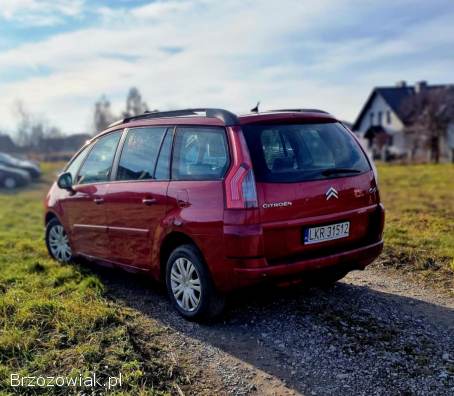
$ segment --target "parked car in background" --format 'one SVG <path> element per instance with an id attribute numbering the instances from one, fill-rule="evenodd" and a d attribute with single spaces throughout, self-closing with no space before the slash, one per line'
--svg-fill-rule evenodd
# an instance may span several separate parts
<path id="1" fill-rule="evenodd" d="M 23 170 L 29 173 L 32 179 L 37 179 L 41 176 L 41 172 L 40 168 L 38 164 L 32 161 L 17 158 L 9 154 L 0 152 L 0 164 L 10 168 L 14 168 L 18 169 Z"/>
<path id="2" fill-rule="evenodd" d="M 317 110 L 283 110 L 239 116 L 222 109 L 189 109 L 164 112 L 154 112 L 124 119 L 93 139 L 78 152 L 51 188 L 45 202 L 46 243 L 51 256 L 64 263 L 75 256 L 82 256 L 112 265 L 148 274 L 166 284 L 170 298 L 178 312 L 190 320 L 214 316 L 221 311 L 225 294 L 235 289 L 266 281 L 286 284 L 314 277 L 324 283 L 333 283 L 355 269 L 363 269 L 379 255 L 383 247 L 384 209 L 380 201 L 375 168 L 350 130 L 328 113 Z"/>
<path id="3" fill-rule="evenodd" d="M 18 187 L 27 185 L 31 180 L 30 174 L 26 171 L 20 169 L 8 167 L 0 164 L 0 188 L 13 189 Z"/>

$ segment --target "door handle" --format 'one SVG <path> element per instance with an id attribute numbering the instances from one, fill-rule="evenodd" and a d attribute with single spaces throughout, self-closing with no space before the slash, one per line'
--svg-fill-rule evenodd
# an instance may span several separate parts
<path id="1" fill-rule="evenodd" d="M 93 202 L 98 205 L 103 203 L 104 201 L 104 199 L 102 198 L 95 198 L 94 197 Z"/>
<path id="2" fill-rule="evenodd" d="M 182 200 L 178 200 L 177 203 L 180 208 L 186 208 L 190 206 L 190 203 L 186 201 Z"/>
<path id="3" fill-rule="evenodd" d="M 158 201 L 154 198 L 144 198 L 143 200 L 142 198 L 142 203 L 148 206 L 149 206 L 157 202 Z"/>

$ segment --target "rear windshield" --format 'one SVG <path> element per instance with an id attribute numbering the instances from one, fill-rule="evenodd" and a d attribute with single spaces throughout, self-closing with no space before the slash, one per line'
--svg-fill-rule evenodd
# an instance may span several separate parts
<path id="1" fill-rule="evenodd" d="M 243 127 L 245 138 L 251 155 L 257 182 L 295 182 L 356 175 L 370 170 L 370 164 L 358 144 L 345 128 L 339 123 L 324 123 L 320 124 L 257 125 L 247 125 Z"/>

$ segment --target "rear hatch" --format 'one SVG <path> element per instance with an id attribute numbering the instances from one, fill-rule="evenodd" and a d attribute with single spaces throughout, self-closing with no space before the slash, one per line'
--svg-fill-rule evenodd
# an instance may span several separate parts
<path id="1" fill-rule="evenodd" d="M 371 223 L 374 219 L 378 200 L 373 172 L 368 160 L 356 140 L 340 123 L 334 122 L 325 123 L 273 124 L 256 124 L 243 126 L 243 131 L 250 152 L 256 178 L 260 220 L 263 227 L 265 255 L 270 264 L 281 263 L 324 256 L 370 243 L 374 237 L 371 233 Z"/>

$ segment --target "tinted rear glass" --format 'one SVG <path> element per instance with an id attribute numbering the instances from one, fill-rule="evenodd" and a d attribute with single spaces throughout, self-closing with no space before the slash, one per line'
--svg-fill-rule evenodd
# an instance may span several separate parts
<path id="1" fill-rule="evenodd" d="M 266 182 L 294 182 L 356 175 L 370 170 L 370 166 L 368 161 L 358 144 L 339 122 L 318 124 L 259 125 L 247 125 L 243 127 L 245 137 L 252 159 L 257 181 Z"/>

